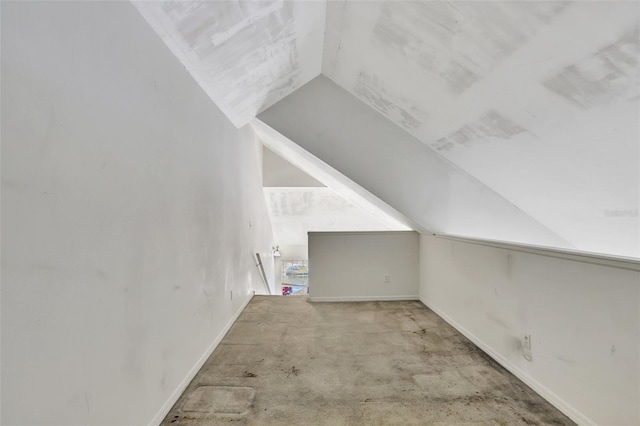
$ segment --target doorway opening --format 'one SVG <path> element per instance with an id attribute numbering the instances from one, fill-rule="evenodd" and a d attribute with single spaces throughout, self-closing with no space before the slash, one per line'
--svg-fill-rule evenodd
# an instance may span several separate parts
<path id="1" fill-rule="evenodd" d="M 282 296 L 297 295 L 308 295 L 309 281 L 308 260 L 282 260 L 281 271 Z"/>

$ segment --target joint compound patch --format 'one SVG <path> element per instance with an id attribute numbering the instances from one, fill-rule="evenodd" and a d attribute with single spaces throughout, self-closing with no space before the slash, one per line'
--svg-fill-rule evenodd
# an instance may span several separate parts
<path id="1" fill-rule="evenodd" d="M 459 129 L 445 137 L 438 140 L 431 145 L 438 151 L 449 151 L 457 145 L 461 145 L 466 146 L 468 143 L 479 140 L 484 140 L 492 138 L 506 140 L 526 131 L 526 130 L 496 111 L 491 110 L 482 115 L 476 122 L 465 125 Z"/>
<path id="2" fill-rule="evenodd" d="M 640 96 L 640 86 L 638 82 L 640 78 L 640 69 L 637 58 L 640 54 L 640 28 L 636 27 L 614 43 L 599 50 L 575 64 L 567 66 L 558 73 L 544 81 L 544 86 L 581 109 L 587 110 L 595 106 L 612 104 L 632 100 Z"/>

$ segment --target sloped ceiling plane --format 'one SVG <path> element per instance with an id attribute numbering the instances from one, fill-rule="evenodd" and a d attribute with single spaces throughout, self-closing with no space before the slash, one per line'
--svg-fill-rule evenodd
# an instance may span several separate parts
<path id="1" fill-rule="evenodd" d="M 640 223 L 638 215 L 640 192 L 640 10 L 636 2 L 538 1 L 274 1 L 132 2 L 208 95 L 238 128 L 253 122 L 256 117 L 354 181 L 430 232 L 454 234 L 640 258 Z M 346 103 L 352 107 L 340 117 L 318 107 L 337 109 Z M 377 127 L 380 131 L 361 141 L 355 135 Z"/>

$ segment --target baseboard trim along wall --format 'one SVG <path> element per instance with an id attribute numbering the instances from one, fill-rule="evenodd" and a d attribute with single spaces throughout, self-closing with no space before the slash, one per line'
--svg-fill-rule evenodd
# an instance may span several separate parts
<path id="1" fill-rule="evenodd" d="M 596 425 L 597 423 L 593 421 L 570 405 L 554 393 L 520 369 L 498 353 L 492 350 L 492 348 L 481 340 L 442 311 L 425 300 L 420 298 L 421 302 L 467 338 L 497 362 L 521 380 L 546 400 L 579 425 Z"/>
<path id="2" fill-rule="evenodd" d="M 149 423 L 149 426 L 158 426 L 166 416 L 182 394 L 186 388 L 219 344 L 255 295 L 255 291 L 253 291 L 247 298 L 242 305 L 227 323 L 204 353 L 198 360 L 175 390 L 170 396 L 157 413 Z"/>
<path id="3" fill-rule="evenodd" d="M 403 301 L 420 300 L 420 297 L 416 295 L 412 295 L 410 296 L 355 296 L 333 297 L 313 297 L 309 296 L 309 302 L 357 302 L 380 301 Z"/>

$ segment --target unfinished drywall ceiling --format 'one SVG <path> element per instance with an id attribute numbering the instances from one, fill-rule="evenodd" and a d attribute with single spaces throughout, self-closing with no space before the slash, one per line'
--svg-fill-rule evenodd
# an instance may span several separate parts
<path id="1" fill-rule="evenodd" d="M 406 225 L 395 220 L 383 210 L 371 205 L 362 207 L 362 200 L 351 191 L 341 190 L 340 186 L 331 189 L 315 178 L 303 172 L 288 161 L 265 146 L 263 150 L 263 176 L 264 194 L 275 240 L 278 245 L 303 247 L 306 254 L 307 232 L 354 231 L 372 231 L 409 230 Z M 267 135 L 260 135 L 258 140 L 278 144 Z M 280 140 L 281 145 L 287 142 Z M 330 178 L 326 182 L 333 183 Z M 324 170 L 329 171 L 327 165 Z"/>
<path id="2" fill-rule="evenodd" d="M 295 1 L 235 1 L 132 1 L 138 10 L 221 110 L 238 127 L 245 125 L 261 111 L 284 97 L 319 74 L 321 68 L 326 6 L 324 1 L 299 2 Z"/>
<path id="3" fill-rule="evenodd" d="M 366 188 L 373 200 L 381 200 L 395 211 L 401 212 L 418 225 L 411 228 L 438 233 L 455 234 L 487 239 L 502 240 L 556 247 L 574 248 L 570 243 L 532 218 L 487 187 L 442 159 L 432 150 L 388 120 L 380 119 L 377 113 L 324 76 L 320 76 L 262 113 L 253 125 L 262 140 L 263 128 L 270 126 L 288 140 L 298 141 L 297 149 L 302 149 L 343 176 L 347 176 L 357 185 Z M 278 147 L 277 140 L 272 142 L 273 146 Z M 286 147 L 286 141 L 279 142 Z"/>
<path id="4" fill-rule="evenodd" d="M 638 202 L 640 189 L 639 164 L 639 10 L 637 2 L 542 2 L 538 1 L 496 2 L 425 1 L 421 2 L 328 2 L 323 74 L 474 177 L 582 250 L 640 257 Z"/>
<path id="5" fill-rule="evenodd" d="M 426 232 L 419 224 L 398 211 L 366 189 L 359 185 L 352 179 L 346 176 L 304 148 L 270 126 L 258 119 L 254 119 L 251 124 L 259 140 L 274 153 L 289 163 L 298 165 L 314 179 L 326 186 L 334 192 L 391 229 L 396 230 L 414 230 Z M 355 99 L 348 95 L 350 101 L 355 102 L 362 108 L 367 108 Z M 306 126 L 307 133 L 313 133 L 314 129 Z M 313 80 L 325 77 L 320 76 Z"/>
<path id="6" fill-rule="evenodd" d="M 640 187 L 640 100 L 639 80 L 640 32 L 638 4 L 631 1 L 472 1 L 309 1 L 135 2 L 136 7 L 235 126 L 241 126 L 321 73 L 446 159 L 576 247 L 585 251 L 640 257 L 640 220 L 638 216 Z"/>
<path id="7" fill-rule="evenodd" d="M 350 231 L 377 231 L 404 230 L 404 227 L 391 227 L 363 210 L 353 203 L 325 187 L 272 187 L 263 189 L 275 239 L 278 244 L 285 245 L 307 245 L 307 232 Z"/>

